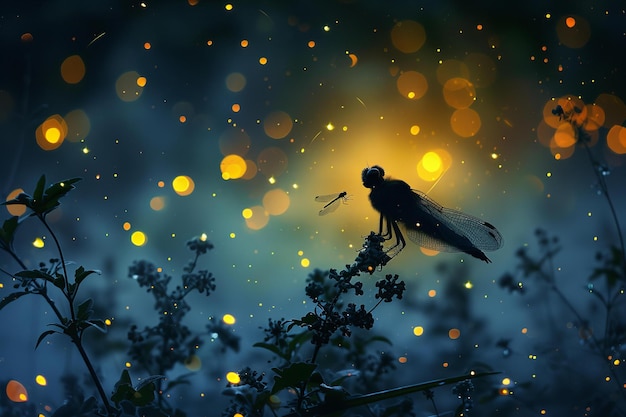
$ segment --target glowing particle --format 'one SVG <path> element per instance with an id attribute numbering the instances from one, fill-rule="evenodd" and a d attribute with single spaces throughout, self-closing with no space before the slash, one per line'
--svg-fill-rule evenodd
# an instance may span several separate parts
<path id="1" fill-rule="evenodd" d="M 527 334 L 528 330 L 527 328 L 522 328 L 521 333 L 523 334 Z"/>
<path id="2" fill-rule="evenodd" d="M 16 402 L 26 402 L 28 399 L 28 395 L 25 387 L 19 382 L 15 380 L 10 380 L 6 386 L 6 392 L 7 396 L 11 401 Z"/>
<path id="3" fill-rule="evenodd" d="M 80 82 L 85 75 L 85 65 L 82 59 L 79 55 L 73 55 L 66 58 L 61 65 L 61 75 L 64 81 L 69 84 L 76 84 Z"/>
<path id="4" fill-rule="evenodd" d="M 455 328 L 453 328 L 449 330 L 448 335 L 450 339 L 454 340 L 459 338 L 461 333 L 459 329 Z"/>
<path id="5" fill-rule="evenodd" d="M 181 123 L 185 123 L 187 121 L 187 117 L 184 115 L 180 115 L 179 118 L 179 122 Z"/>
<path id="6" fill-rule="evenodd" d="M 144 49 L 148 50 L 151 49 L 151 43 L 149 42 L 145 42 L 143 46 L 144 48 Z"/>
<path id="7" fill-rule="evenodd" d="M 124 222 L 122 226 L 123 230 L 128 231 L 131 229 L 131 225 L 130 222 Z"/>
<path id="8" fill-rule="evenodd" d="M 300 263 L 302 267 L 306 268 L 309 267 L 310 263 L 310 260 L 307 258 L 302 258 Z"/>
<path id="9" fill-rule="evenodd" d="M 326 25 L 322 27 L 324 28 L 322 29 L 326 32 L 329 32 L 330 30 L 330 26 Z"/>
<path id="10" fill-rule="evenodd" d="M 139 231 L 136 231 L 131 234 L 131 241 L 134 245 L 139 247 L 144 246 L 147 242 L 147 237 L 143 232 Z"/>
<path id="11" fill-rule="evenodd" d="M 334 130 L 335 126 L 330 122 L 326 125 L 326 129 L 329 131 L 330 131 Z"/>
<path id="12" fill-rule="evenodd" d="M 312 41 L 309 41 L 307 45 L 308 45 L 309 48 L 314 48 L 316 44 L 315 41 L 311 40 Z"/>
<path id="13" fill-rule="evenodd" d="M 104 320 L 105 325 L 107 326 L 111 326 L 112 324 L 112 320 L 108 318 Z"/>
<path id="14" fill-rule="evenodd" d="M 245 48 L 249 46 L 249 41 L 245 39 L 241 40 L 240 44 L 242 48 Z"/>
<path id="15" fill-rule="evenodd" d="M 145 87 L 146 83 L 147 85 L 147 81 L 146 77 L 142 76 L 141 76 L 137 78 L 136 82 L 139 87 Z"/>
<path id="16" fill-rule="evenodd" d="M 235 372 L 229 372 L 226 374 L 226 378 L 228 382 L 232 384 L 236 384 L 240 383 L 241 380 L 239 375 Z"/>
<path id="17" fill-rule="evenodd" d="M 466 289 L 470 289 L 473 288 L 473 283 L 471 281 L 467 281 L 464 285 Z"/>
<path id="18" fill-rule="evenodd" d="M 233 5 L 229 3 L 227 3 L 224 7 L 226 11 L 232 11 L 233 9 Z"/>
<path id="19" fill-rule="evenodd" d="M 149 204 L 151 209 L 155 211 L 159 211 L 164 209 L 165 205 L 165 198 L 162 196 L 156 196 L 151 199 Z"/>
<path id="20" fill-rule="evenodd" d="M 32 245 L 36 248 L 40 249 L 44 247 L 45 244 L 43 239 L 39 237 L 37 237 L 32 243 Z"/>
<path id="21" fill-rule="evenodd" d="M 35 377 L 35 381 L 38 385 L 42 386 L 46 386 L 47 385 L 47 381 L 45 377 L 42 375 L 38 375 Z"/>
<path id="22" fill-rule="evenodd" d="M 229 235 L 230 238 L 232 239 L 236 238 L 236 234 L 233 232 L 232 231 Z"/>
<path id="23" fill-rule="evenodd" d="M 236 319 L 233 315 L 229 314 L 225 314 L 222 318 L 222 320 L 225 324 L 230 325 L 231 325 L 235 324 L 236 320 Z"/>
<path id="24" fill-rule="evenodd" d="M 241 108 L 240 104 L 236 103 L 235 103 L 231 106 L 231 110 L 235 113 L 239 112 L 241 109 Z"/>
<path id="25" fill-rule="evenodd" d="M 244 208 L 246 209 L 242 210 L 242 217 L 245 219 L 249 219 L 251 218 L 253 213 L 251 209 L 249 208 Z"/>
<path id="26" fill-rule="evenodd" d="M 26 205 L 7 205 L 5 206 L 10 215 L 16 216 L 22 216 L 26 211 Z M 24 193 L 24 189 L 18 188 L 12 191 L 7 195 L 6 199 L 7 201 L 11 200 L 15 198 L 22 193 Z"/>
<path id="27" fill-rule="evenodd" d="M 303 256 L 304 252 L 305 251 L 300 250 L 297 252 L 298 256 Z"/>
<path id="28" fill-rule="evenodd" d="M 129 368 L 133 365 L 129 362 L 126 362 L 125 365 L 126 368 Z"/>
<path id="29" fill-rule="evenodd" d="M 266 65 L 268 63 L 268 59 L 265 57 L 260 57 L 259 59 L 259 63 L 262 65 Z"/>
<path id="30" fill-rule="evenodd" d="M 194 192 L 195 184 L 193 180 L 188 176 L 184 175 L 181 175 L 174 178 L 172 182 L 172 188 L 178 195 L 183 196 L 187 196 Z"/>
<path id="31" fill-rule="evenodd" d="M 504 378 L 503 378 L 501 382 L 503 386 L 504 385 L 507 386 L 511 384 L 511 382 L 510 378 L 506 377 Z"/>
<path id="32" fill-rule="evenodd" d="M 420 128 L 418 125 L 414 125 L 410 127 L 410 131 L 411 135 L 415 136 L 419 134 L 421 129 Z"/>
<path id="33" fill-rule="evenodd" d="M 428 291 L 428 296 L 432 298 L 436 296 L 436 290 L 432 289 Z"/>
<path id="34" fill-rule="evenodd" d="M 418 337 L 423 335 L 424 331 L 424 328 L 421 326 L 417 326 L 413 328 L 413 334 Z"/>
<path id="35" fill-rule="evenodd" d="M 573 17 L 570 16 L 565 19 L 565 23 L 568 28 L 573 28 L 576 24 L 576 19 Z"/>
<path id="36" fill-rule="evenodd" d="M 408 359 L 406 357 L 402 356 L 398 358 L 398 362 L 403 364 L 408 362 Z"/>

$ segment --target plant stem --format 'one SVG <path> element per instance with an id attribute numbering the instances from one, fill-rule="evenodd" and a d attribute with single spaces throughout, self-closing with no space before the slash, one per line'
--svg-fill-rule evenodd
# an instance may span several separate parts
<path id="1" fill-rule="evenodd" d="M 76 346 L 84 362 L 87 367 L 91 377 L 95 384 L 98 392 L 102 400 L 107 411 L 107 415 L 113 415 L 116 411 L 110 404 L 107 397 L 102 385 L 96 372 L 83 346 L 80 337 L 76 335 L 71 335 L 72 341 Z"/>

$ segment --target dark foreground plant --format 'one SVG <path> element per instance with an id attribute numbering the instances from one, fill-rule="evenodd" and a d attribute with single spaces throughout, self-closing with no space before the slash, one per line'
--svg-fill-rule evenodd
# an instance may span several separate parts
<path id="1" fill-rule="evenodd" d="M 413 416 L 411 401 L 405 396 L 417 392 L 429 392 L 434 388 L 492 374 L 471 372 L 465 375 L 360 395 L 351 395 L 343 384 L 348 378 L 360 376 L 366 369 L 365 349 L 353 349 L 377 341 L 392 344 L 386 338 L 375 336 L 365 339 L 359 337 L 351 343 L 350 338 L 355 330 L 370 331 L 374 324 L 373 312 L 381 303 L 401 299 L 406 288 L 404 281 L 399 281 L 398 276 L 389 274 L 375 284 L 377 291 L 374 305 L 367 309 L 364 303 L 344 302 L 344 297 L 351 293 L 355 297 L 364 297 L 363 282 L 357 279 L 363 272 L 371 274 L 386 265 L 391 259 L 383 249 L 384 237 L 373 232 L 365 238 L 362 250 L 358 254 L 354 263 L 339 271 L 332 269 L 327 272 L 316 270 L 307 279 L 306 294 L 312 301 L 315 308 L 300 319 L 284 320 L 270 320 L 266 328 L 264 341 L 253 345 L 271 351 L 280 361 L 280 365 L 271 369 L 274 375 L 272 384 L 263 381 L 264 375 L 247 368 L 239 372 L 240 381 L 231 381 L 224 393 L 233 397 L 230 407 L 221 414 L 226 417 L 241 415 L 251 417 L 264 415 L 265 410 L 269 409 L 273 415 L 282 415 L 286 417 L 340 415 L 358 407 L 368 407 L 370 414 L 382 416 Z M 318 361 L 320 351 L 328 346 L 345 350 L 353 365 L 349 370 L 337 371 L 323 369 Z M 462 410 L 469 409 L 471 396 L 468 390 L 459 390 L 457 394 L 462 402 Z M 388 362 L 379 362 L 374 368 L 378 378 L 394 365 Z M 308 360 L 301 360 L 302 351 L 307 341 L 314 346 Z M 281 397 L 291 397 L 283 407 Z M 391 404 L 387 401 L 400 397 L 401 401 Z M 305 330 L 296 333 L 297 327 Z"/>

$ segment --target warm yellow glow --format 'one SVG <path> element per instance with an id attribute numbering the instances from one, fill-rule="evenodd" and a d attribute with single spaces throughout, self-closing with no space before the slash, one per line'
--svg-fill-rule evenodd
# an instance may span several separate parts
<path id="1" fill-rule="evenodd" d="M 413 334 L 418 337 L 423 335 L 424 331 L 424 328 L 421 326 L 417 326 L 413 328 Z"/>
<path id="2" fill-rule="evenodd" d="M 459 329 L 455 328 L 453 328 L 449 330 L 448 335 L 450 339 L 454 340 L 459 338 L 461 333 Z"/>
<path id="3" fill-rule="evenodd" d="M 131 234 L 131 242 L 136 246 L 140 246 L 138 247 L 145 245 L 147 242 L 147 237 L 143 232 L 139 231 L 136 231 Z"/>
<path id="4" fill-rule="evenodd" d="M 232 384 L 236 384 L 240 383 L 241 380 L 239 375 L 235 372 L 229 372 L 226 374 L 226 378 L 228 382 Z"/>
<path id="5" fill-rule="evenodd" d="M 225 81 L 227 89 L 233 92 L 238 92 L 243 90 L 245 86 L 247 81 L 245 76 L 238 72 L 233 72 L 227 76 Z"/>
<path id="6" fill-rule="evenodd" d="M 152 210 L 157 211 L 163 210 L 165 206 L 165 198 L 162 196 L 154 196 L 150 201 L 150 206 Z"/>
<path id="7" fill-rule="evenodd" d="M 462 137 L 471 137 L 477 134 L 481 126 L 481 120 L 479 114 L 471 108 L 464 108 L 455 110 L 450 120 L 450 124 L 453 131 L 458 135 Z"/>
<path id="8" fill-rule="evenodd" d="M 573 17 L 570 16 L 565 19 L 565 23 L 568 28 L 573 28 L 576 24 L 576 19 Z"/>
<path id="9" fill-rule="evenodd" d="M 259 230 L 263 228 L 268 224 L 269 220 L 269 215 L 262 206 L 254 206 L 248 209 L 251 211 L 251 216 L 245 219 L 246 225 L 249 229 L 255 230 Z"/>
<path id="10" fill-rule="evenodd" d="M 300 262 L 301 266 L 305 268 L 309 267 L 310 265 L 310 260 L 307 258 L 302 258 Z"/>
<path id="11" fill-rule="evenodd" d="M 36 248 L 40 249 L 44 247 L 45 244 L 43 239 L 41 237 L 37 237 L 32 243 L 32 245 Z"/>
<path id="12" fill-rule="evenodd" d="M 428 89 L 428 83 L 426 77 L 421 73 L 414 71 L 406 71 L 399 76 L 396 83 L 399 92 L 402 96 L 411 100 L 415 100 L 419 99 L 425 95 Z"/>
<path id="13" fill-rule="evenodd" d="M 25 387 L 19 382 L 15 380 L 10 380 L 7 384 L 6 388 L 6 392 L 7 396 L 11 401 L 16 402 L 26 402 L 28 399 L 28 395 Z"/>
<path id="14" fill-rule="evenodd" d="M 151 45 L 150 42 L 145 42 L 144 45 L 144 49 L 148 50 L 151 49 Z"/>
<path id="15" fill-rule="evenodd" d="M 252 216 L 252 210 L 249 208 L 244 208 L 246 209 L 242 210 L 242 217 L 245 219 L 250 219 Z"/>
<path id="16" fill-rule="evenodd" d="M 290 205 L 290 198 L 288 194 L 281 189 L 277 188 L 269 191 L 265 194 L 262 201 L 264 209 L 266 210 L 268 214 L 276 216 L 276 215 L 280 215 L 286 212 Z"/>
<path id="17" fill-rule="evenodd" d="M 274 111 L 267 115 L 264 120 L 263 127 L 265 132 L 268 137 L 275 139 L 281 139 L 287 136 L 290 132 L 293 126 L 292 118 L 286 112 L 282 111 Z"/>
<path id="18" fill-rule="evenodd" d="M 137 78 L 136 82 L 137 86 L 141 87 L 145 87 L 146 83 L 147 85 L 147 81 L 146 77 L 142 76 L 141 76 Z"/>
<path id="19" fill-rule="evenodd" d="M 473 288 L 473 283 L 471 281 L 467 281 L 464 285 L 466 289 L 470 289 Z"/>
<path id="20" fill-rule="evenodd" d="M 510 378 L 506 377 L 504 378 L 503 378 L 501 382 L 503 386 L 504 385 L 507 386 L 511 384 L 511 382 Z"/>
<path id="21" fill-rule="evenodd" d="M 225 314 L 222 318 L 223 322 L 228 325 L 232 325 L 236 323 L 236 320 L 234 316 L 230 314 Z"/>
<path id="22" fill-rule="evenodd" d="M 172 188 L 178 195 L 183 196 L 187 196 L 191 194 L 195 188 L 195 184 L 193 180 L 188 176 L 184 175 L 181 175 L 174 178 L 172 182 Z"/>
<path id="23" fill-rule="evenodd" d="M 116 93 L 118 97 L 123 101 L 127 102 L 131 102 L 137 100 L 141 95 L 143 91 L 143 87 L 138 85 L 138 81 L 141 76 L 135 71 L 129 71 L 120 75 L 116 81 L 115 86 Z"/>
<path id="24" fill-rule="evenodd" d="M 41 148 L 45 150 L 53 150 L 61 146 L 68 132 L 68 127 L 66 122 L 60 115 L 56 114 L 47 118 L 35 131 L 36 141 Z"/>
<path id="25" fill-rule="evenodd" d="M 269 60 L 265 57 L 260 57 L 259 59 L 259 63 L 262 65 L 266 65 L 268 61 Z"/>
<path id="26" fill-rule="evenodd" d="M 202 366 L 202 363 L 201 358 L 196 355 L 191 354 L 185 361 L 184 364 L 186 368 L 190 371 L 194 372 L 200 370 Z"/>
<path id="27" fill-rule="evenodd" d="M 613 125 L 610 129 L 607 135 L 607 145 L 611 151 L 617 154 L 626 154 L 626 130 L 623 126 L 617 125 Z"/>
<path id="28" fill-rule="evenodd" d="M 129 368 L 133 365 L 129 362 L 126 362 L 125 365 L 126 368 Z"/>
<path id="29" fill-rule="evenodd" d="M 470 107 L 476 99 L 476 91 L 474 85 L 466 79 L 458 77 L 454 77 L 446 81 L 443 87 L 443 96 L 447 104 L 456 109 L 462 109 Z"/>
<path id="30" fill-rule="evenodd" d="M 69 84 L 76 84 L 80 82 L 85 75 L 85 65 L 82 59 L 79 55 L 73 55 L 66 58 L 61 65 L 61 75 L 64 81 Z"/>
<path id="31" fill-rule="evenodd" d="M 131 225 L 130 222 L 124 222 L 122 226 L 123 230 L 128 231 L 131 229 Z"/>
<path id="32" fill-rule="evenodd" d="M 233 5 L 229 3 L 224 6 L 225 8 L 225 10 L 230 11 L 234 10 L 233 9 Z"/>
<path id="33" fill-rule="evenodd" d="M 47 381 L 45 377 L 42 375 L 38 375 L 35 377 L 35 381 L 38 385 L 42 386 L 46 386 L 47 385 Z"/>
<path id="34" fill-rule="evenodd" d="M 436 152 L 430 151 L 425 154 L 422 159 L 422 163 L 425 170 L 432 173 L 438 171 L 442 169 L 442 161 L 440 156 Z"/>
<path id="35" fill-rule="evenodd" d="M 398 362 L 403 364 L 408 362 L 408 359 L 406 357 L 402 356 L 398 358 Z"/>
<path id="36" fill-rule="evenodd" d="M 20 216 L 25 213 L 27 209 L 25 205 L 7 205 L 5 206 L 8 212 L 13 216 Z M 6 197 L 6 201 L 16 198 L 19 194 L 24 193 L 24 189 L 18 188 L 10 192 Z"/>
<path id="37" fill-rule="evenodd" d="M 331 131 L 335 129 L 335 126 L 330 122 L 326 125 L 326 129 L 329 131 Z"/>
<path id="38" fill-rule="evenodd" d="M 432 289 L 428 291 L 428 296 L 431 298 L 435 297 L 437 293 L 437 291 L 433 289 Z"/>
<path id="39" fill-rule="evenodd" d="M 392 28 L 391 35 L 392 44 L 393 44 L 395 48 L 405 53 L 413 53 L 419 50 L 425 42 L 426 38 L 424 27 L 420 23 L 410 20 L 404 20 L 399 22 Z"/>
<path id="40" fill-rule="evenodd" d="M 420 130 L 420 126 L 416 125 L 414 125 L 410 127 L 410 131 L 411 135 L 415 136 L 419 134 L 421 129 Z"/>
<path id="41" fill-rule="evenodd" d="M 230 154 L 223 158 L 220 164 L 220 169 L 222 173 L 222 179 L 227 180 L 242 178 L 245 174 L 247 170 L 247 164 L 245 160 L 240 156 L 235 154 Z"/>

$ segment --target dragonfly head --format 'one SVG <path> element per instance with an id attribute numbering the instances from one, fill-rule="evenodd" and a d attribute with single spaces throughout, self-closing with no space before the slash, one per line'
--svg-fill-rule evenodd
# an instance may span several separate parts
<path id="1" fill-rule="evenodd" d="M 376 165 L 372 167 L 367 167 L 363 169 L 362 174 L 362 179 L 363 185 L 367 188 L 373 188 L 380 184 L 384 182 L 384 169 L 381 167 Z"/>

